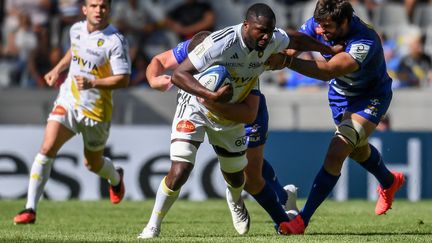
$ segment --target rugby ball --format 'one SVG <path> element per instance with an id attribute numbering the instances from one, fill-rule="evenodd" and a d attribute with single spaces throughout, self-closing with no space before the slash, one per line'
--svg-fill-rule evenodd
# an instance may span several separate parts
<path id="1" fill-rule="evenodd" d="M 231 77 L 226 67 L 221 65 L 213 65 L 215 66 L 211 66 L 207 69 L 201 73 L 199 74 L 197 79 L 201 85 L 212 91 L 217 91 L 218 89 L 226 84 L 228 84 L 232 81 L 230 79 Z"/>

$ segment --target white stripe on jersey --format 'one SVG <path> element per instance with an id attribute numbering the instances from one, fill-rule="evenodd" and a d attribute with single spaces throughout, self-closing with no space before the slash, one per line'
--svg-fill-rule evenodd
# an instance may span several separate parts
<path id="1" fill-rule="evenodd" d="M 73 25 L 70 30 L 71 50 L 72 58 L 67 78 L 61 87 L 59 95 L 72 103 L 75 108 L 83 115 L 92 119 L 105 122 L 111 120 L 112 110 L 112 91 L 93 88 L 88 90 L 79 91 L 74 78 L 75 75 L 81 75 L 91 80 L 108 77 L 114 75 L 127 74 L 131 74 L 131 64 L 128 53 L 128 46 L 126 41 L 116 28 L 110 25 L 102 31 L 88 32 L 86 21 L 82 21 Z"/>

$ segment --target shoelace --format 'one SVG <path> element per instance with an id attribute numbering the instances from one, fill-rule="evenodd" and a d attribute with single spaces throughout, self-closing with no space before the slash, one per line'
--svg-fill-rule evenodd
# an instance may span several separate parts
<path id="1" fill-rule="evenodd" d="M 246 221 L 248 217 L 247 218 L 247 214 L 243 203 L 239 204 L 234 203 L 232 204 L 233 208 L 233 211 L 238 215 L 241 220 L 242 221 Z"/>
<path id="2" fill-rule="evenodd" d="M 386 190 L 379 187 L 377 190 L 381 197 L 386 201 L 388 200 L 386 192 Z"/>

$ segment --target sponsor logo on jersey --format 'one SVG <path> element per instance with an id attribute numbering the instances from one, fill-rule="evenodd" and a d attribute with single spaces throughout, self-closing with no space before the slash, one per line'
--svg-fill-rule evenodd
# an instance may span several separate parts
<path id="1" fill-rule="evenodd" d="M 374 106 L 370 105 L 368 105 L 368 106 L 364 111 L 365 113 L 375 117 L 379 116 L 378 115 L 378 108 Z"/>
<path id="2" fill-rule="evenodd" d="M 87 60 L 85 60 L 82 58 L 78 56 L 73 56 L 72 61 L 75 62 L 82 67 L 85 67 L 91 70 L 92 71 L 98 71 L 98 67 L 94 64 Z"/>
<path id="3" fill-rule="evenodd" d="M 370 46 L 365 44 L 359 43 L 357 44 L 353 44 L 350 49 L 349 54 L 354 57 L 357 61 L 362 62 L 365 60 L 370 49 Z"/>
<path id="4" fill-rule="evenodd" d="M 244 137 L 237 138 L 235 142 L 236 147 L 237 146 L 241 146 L 246 145 L 248 141 L 248 137 L 246 136 L 242 136 Z"/>
<path id="5" fill-rule="evenodd" d="M 191 122 L 187 120 L 182 120 L 176 124 L 176 130 L 179 132 L 186 133 L 190 133 L 195 131 L 195 125 Z"/>
<path id="6" fill-rule="evenodd" d="M 104 44 L 105 40 L 103 39 L 99 39 L 97 42 L 97 46 L 100 47 Z"/>
<path id="7" fill-rule="evenodd" d="M 229 58 L 232 59 L 238 59 L 239 58 L 237 53 L 235 53 Z"/>
<path id="8" fill-rule="evenodd" d="M 86 49 L 86 53 L 90 54 L 91 55 L 99 57 L 101 55 L 99 53 L 95 51 L 90 49 Z"/>
<path id="9" fill-rule="evenodd" d="M 53 115 L 58 115 L 62 116 L 66 114 L 66 109 L 63 107 L 59 105 L 56 105 L 53 109 L 51 113 Z"/>
<path id="10" fill-rule="evenodd" d="M 249 63 L 249 68 L 252 68 L 253 69 L 261 67 L 264 63 L 265 62 L 253 62 Z"/>
<path id="11" fill-rule="evenodd" d="M 229 62 L 222 64 L 227 67 L 237 67 L 235 68 L 243 67 L 243 63 L 227 63 Z"/>

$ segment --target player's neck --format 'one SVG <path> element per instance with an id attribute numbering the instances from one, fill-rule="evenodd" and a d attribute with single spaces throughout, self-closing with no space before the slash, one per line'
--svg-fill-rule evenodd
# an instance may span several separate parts
<path id="1" fill-rule="evenodd" d="M 102 25 L 93 25 L 88 22 L 87 23 L 87 31 L 90 33 L 97 31 L 100 31 L 106 28 L 109 24 L 110 23 L 106 23 Z"/>

